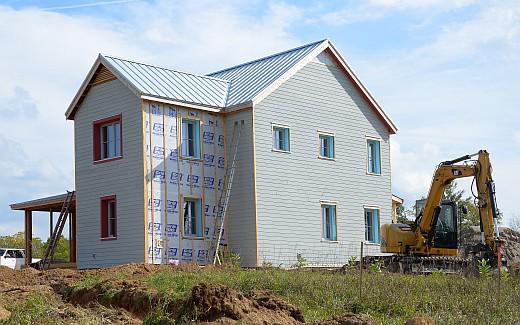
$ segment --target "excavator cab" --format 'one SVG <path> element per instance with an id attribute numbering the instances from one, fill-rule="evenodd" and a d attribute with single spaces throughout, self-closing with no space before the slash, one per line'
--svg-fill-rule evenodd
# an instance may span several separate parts
<path id="1" fill-rule="evenodd" d="M 457 207 L 455 203 L 450 201 L 442 201 L 440 212 L 437 221 L 434 233 L 433 243 L 433 247 L 438 248 L 458 248 L 458 231 L 457 227 L 458 223 Z"/>

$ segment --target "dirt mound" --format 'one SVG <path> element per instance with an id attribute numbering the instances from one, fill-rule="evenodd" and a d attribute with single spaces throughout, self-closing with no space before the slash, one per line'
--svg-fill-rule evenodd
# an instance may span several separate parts
<path id="1" fill-rule="evenodd" d="M 500 237 L 504 242 L 502 250 L 505 258 L 509 265 L 520 262 L 520 233 L 509 228 L 504 227 L 500 227 Z M 470 227 L 461 231 L 461 255 L 466 256 L 468 248 L 481 242 L 481 236 L 480 229 L 477 225 L 476 227 Z"/>
<path id="2" fill-rule="evenodd" d="M 430 317 L 425 315 L 417 315 L 411 319 L 407 321 L 406 321 L 405 325 L 435 325 L 435 321 Z"/>
<path id="3" fill-rule="evenodd" d="M 298 308 L 279 299 L 270 292 L 266 291 L 250 291 L 244 295 L 224 285 L 201 283 L 193 288 L 190 296 L 184 305 L 183 313 L 178 317 L 185 321 L 190 321 L 222 323 L 227 323 L 231 324 L 235 321 L 246 324 L 278 324 L 282 325 L 291 324 L 298 324 L 304 321 L 303 315 Z"/>
<path id="4" fill-rule="evenodd" d="M 341 316 L 336 316 L 329 320 L 315 322 L 309 323 L 316 325 L 372 325 L 376 324 L 371 318 L 365 315 L 349 314 Z"/>

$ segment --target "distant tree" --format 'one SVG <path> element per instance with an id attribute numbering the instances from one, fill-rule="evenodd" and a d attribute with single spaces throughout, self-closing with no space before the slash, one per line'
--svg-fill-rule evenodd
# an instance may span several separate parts
<path id="1" fill-rule="evenodd" d="M 413 206 L 407 208 L 403 205 L 399 205 L 396 209 L 397 215 L 397 222 L 399 223 L 403 223 L 407 221 L 413 221 L 415 218 L 415 214 Z"/>
<path id="2" fill-rule="evenodd" d="M 58 260 L 69 261 L 69 240 L 67 239 L 62 235 L 60 237 L 53 256 L 55 260 Z M 43 245 L 44 253 L 47 248 L 49 244 L 50 240 L 48 239 L 46 243 L 44 244 Z"/>
<path id="3" fill-rule="evenodd" d="M 460 209 L 463 205 L 466 209 L 468 214 L 459 213 L 459 216 L 462 230 L 468 228 L 472 226 L 478 226 L 480 223 L 480 219 L 478 207 L 474 204 L 474 198 L 471 196 L 464 197 L 465 191 L 457 188 L 457 183 L 454 181 L 445 186 L 444 193 L 444 199 L 448 199 L 456 203 Z"/>
<path id="4" fill-rule="evenodd" d="M 25 241 L 24 232 L 19 232 L 13 235 L 0 236 L 0 247 L 11 248 L 18 248 L 22 249 L 25 248 Z M 32 251 L 33 257 L 38 258 L 42 258 L 45 252 L 44 245 L 41 239 L 37 237 L 32 237 Z"/>
<path id="5" fill-rule="evenodd" d="M 520 215 L 518 214 L 513 214 L 510 219 L 509 222 L 509 227 L 514 230 L 518 232 L 520 232 Z"/>

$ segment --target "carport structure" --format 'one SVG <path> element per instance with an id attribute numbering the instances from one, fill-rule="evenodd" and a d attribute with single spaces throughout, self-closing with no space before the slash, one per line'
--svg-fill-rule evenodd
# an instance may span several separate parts
<path id="1" fill-rule="evenodd" d="M 54 228 L 54 214 L 56 211 L 59 215 L 62 210 L 65 201 L 67 197 L 67 193 L 58 195 L 41 198 L 29 201 L 11 204 L 10 207 L 12 210 L 23 211 L 25 216 L 24 221 L 25 251 L 25 264 L 30 265 L 32 261 L 32 246 L 33 212 L 49 212 L 49 236 L 51 236 Z M 68 213 L 69 231 L 69 248 L 70 264 L 64 265 L 53 265 L 53 267 L 74 267 L 76 262 L 76 198 L 74 193 L 71 201 L 70 212 Z"/>

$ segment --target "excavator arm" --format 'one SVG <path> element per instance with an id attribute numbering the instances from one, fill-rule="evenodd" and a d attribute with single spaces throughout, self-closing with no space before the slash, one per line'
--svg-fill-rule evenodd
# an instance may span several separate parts
<path id="1" fill-rule="evenodd" d="M 428 254 L 433 244 L 435 230 L 440 211 L 445 186 L 457 178 L 474 177 L 477 190 L 476 199 L 476 203 L 478 207 L 480 216 L 480 227 L 484 241 L 495 255 L 497 254 L 499 236 L 497 222 L 497 211 L 494 184 L 491 174 L 492 170 L 489 158 L 489 154 L 485 150 L 481 150 L 477 153 L 472 155 L 468 155 L 449 161 L 442 162 L 435 171 L 426 202 L 422 213 L 416 221 L 416 245 L 411 249 L 417 253 Z M 476 156 L 478 156 L 477 160 L 469 160 Z M 457 164 L 462 162 L 466 162 L 463 164 Z"/>

